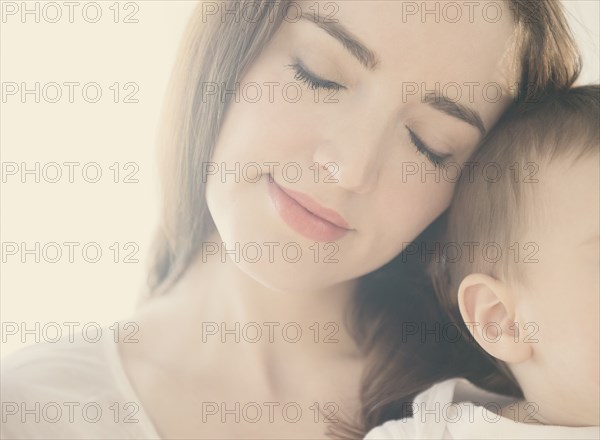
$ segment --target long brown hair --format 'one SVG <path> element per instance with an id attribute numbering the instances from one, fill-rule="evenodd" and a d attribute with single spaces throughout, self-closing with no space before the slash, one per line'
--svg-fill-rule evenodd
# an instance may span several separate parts
<path id="1" fill-rule="evenodd" d="M 162 183 L 162 204 L 160 224 L 153 243 L 145 299 L 166 293 L 198 255 L 202 243 L 215 228 L 207 207 L 202 163 L 210 161 L 215 143 L 231 99 L 231 95 L 222 96 L 204 93 L 203 84 L 218 84 L 222 90 L 233 90 L 285 19 L 288 1 L 256 0 L 227 0 L 219 3 L 226 10 L 245 9 L 254 11 L 252 20 L 244 20 L 233 14 L 207 19 L 200 4 L 193 14 L 177 59 L 164 112 L 165 124 L 160 140 L 160 160 Z M 430 284 L 419 261 L 406 260 L 403 253 L 386 265 L 361 279 L 361 286 L 348 316 L 349 324 L 369 361 L 361 385 L 361 404 L 360 413 L 354 423 L 336 426 L 337 435 L 360 437 L 369 429 L 399 414 L 399 407 L 438 378 L 436 360 L 428 357 L 420 359 L 417 347 L 401 341 L 401 323 L 419 318 L 426 322 L 434 322 L 440 313 Z M 518 62 L 521 67 L 519 90 L 521 96 L 531 97 L 548 88 L 564 88 L 570 86 L 580 72 L 579 56 L 558 0 L 509 0 L 515 15 L 518 38 Z M 425 240 L 435 227 L 435 222 L 418 240 Z"/>

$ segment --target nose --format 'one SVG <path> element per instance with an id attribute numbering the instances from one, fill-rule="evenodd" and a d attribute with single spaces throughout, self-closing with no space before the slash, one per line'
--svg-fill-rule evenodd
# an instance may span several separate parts
<path id="1" fill-rule="evenodd" d="M 337 125 L 328 135 L 327 139 L 323 139 L 314 152 L 313 159 L 322 168 L 324 177 L 320 181 L 334 183 L 351 192 L 361 194 L 369 193 L 376 187 L 382 166 L 385 162 L 385 140 L 389 135 L 389 122 L 382 120 L 376 121 L 364 114 L 354 118 L 345 118 L 345 123 Z"/>

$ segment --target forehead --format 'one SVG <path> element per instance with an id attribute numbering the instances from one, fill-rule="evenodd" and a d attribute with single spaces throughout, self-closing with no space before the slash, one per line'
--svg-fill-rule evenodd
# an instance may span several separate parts
<path id="1" fill-rule="evenodd" d="M 600 232 L 600 169 L 598 165 L 600 156 L 596 154 L 574 160 L 569 158 L 557 158 L 549 164 L 539 164 L 539 172 L 538 183 L 529 183 L 538 187 L 534 192 L 534 196 L 541 203 L 531 203 L 531 209 L 537 210 L 536 215 L 538 225 L 542 234 L 557 238 L 567 235 L 574 246 L 585 240 L 587 235 L 591 239 Z"/>
<path id="2" fill-rule="evenodd" d="M 516 82 L 514 46 L 515 24 L 512 12 L 505 1 L 453 2 L 428 0 L 424 2 L 377 0 L 352 0 L 331 2 L 313 2 L 311 8 L 327 19 L 337 20 L 378 56 L 378 73 L 396 84 L 417 85 L 419 92 L 438 90 L 461 102 L 469 102 L 480 108 L 490 107 L 496 109 L 512 100 L 512 88 Z M 484 120 L 496 117 L 498 112 L 492 109 Z"/>
<path id="3" fill-rule="evenodd" d="M 343 0 L 335 2 L 322 1 L 305 4 L 304 8 L 310 7 L 312 13 L 318 13 L 320 17 L 333 21 L 338 20 L 351 29 L 367 43 L 386 52 L 386 56 L 402 55 L 403 49 L 414 48 L 423 51 L 425 55 L 441 54 L 447 51 L 445 59 L 449 61 L 458 56 L 462 59 L 472 59 L 478 55 L 484 55 L 490 50 L 503 52 L 506 45 L 506 39 L 512 35 L 515 28 L 514 14 L 509 7 L 510 2 L 486 0 L 477 2 L 461 1 L 429 0 L 425 2 L 419 2 L 395 0 Z"/>

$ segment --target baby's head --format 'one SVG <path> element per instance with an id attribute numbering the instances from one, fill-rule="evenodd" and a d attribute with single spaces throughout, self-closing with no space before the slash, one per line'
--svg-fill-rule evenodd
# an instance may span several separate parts
<path id="1" fill-rule="evenodd" d="M 600 189 L 599 86 L 585 86 L 550 95 L 536 102 L 522 105 L 508 112 L 485 141 L 468 168 L 464 169 L 449 213 L 442 262 L 434 267 L 434 283 L 441 301 L 456 320 L 462 320 L 481 348 L 499 361 L 499 368 L 517 380 L 527 401 L 537 404 L 536 419 L 549 424 L 576 426 L 598 425 L 600 409 L 600 327 L 600 264 L 599 231 Z"/>

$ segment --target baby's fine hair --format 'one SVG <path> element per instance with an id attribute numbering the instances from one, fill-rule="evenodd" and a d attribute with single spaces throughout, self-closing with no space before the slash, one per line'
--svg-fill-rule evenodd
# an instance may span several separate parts
<path id="1" fill-rule="evenodd" d="M 457 185 L 451 207 L 447 213 L 445 226 L 440 238 L 438 258 L 430 262 L 430 271 L 435 289 L 441 305 L 450 315 L 451 319 L 467 334 L 458 309 L 458 290 L 461 282 L 469 273 L 483 273 L 510 283 L 523 280 L 523 264 L 514 263 L 510 250 L 535 218 L 538 210 L 536 188 L 543 184 L 543 173 L 538 172 L 559 160 L 567 166 L 577 160 L 600 160 L 600 85 L 587 85 L 547 94 L 532 102 L 514 104 L 486 137 L 463 171 Z M 506 367 L 498 362 L 499 373 L 516 382 Z M 528 250 L 520 246 L 520 262 L 524 261 Z M 535 251 L 535 244 L 531 244 L 529 251 Z"/>

